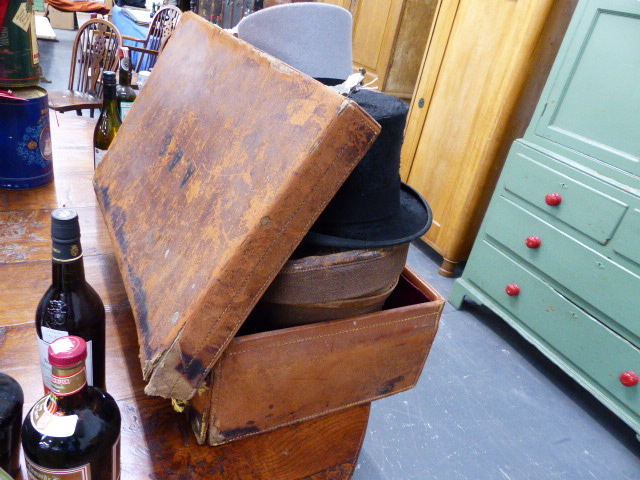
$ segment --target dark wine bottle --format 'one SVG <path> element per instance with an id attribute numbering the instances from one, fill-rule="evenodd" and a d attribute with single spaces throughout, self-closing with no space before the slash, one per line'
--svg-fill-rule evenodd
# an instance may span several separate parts
<path id="1" fill-rule="evenodd" d="M 104 156 L 116 135 L 120 127 L 122 122 L 116 96 L 116 77 L 115 72 L 108 71 L 104 71 L 102 76 L 103 88 L 103 103 L 100 115 L 96 124 L 93 137 L 94 155 L 94 166 L 96 168 Z"/>
<path id="2" fill-rule="evenodd" d="M 120 479 L 120 440 L 121 416 L 117 403 L 108 393 L 87 385 L 85 359 L 87 354 L 86 343 L 80 337 L 68 336 L 57 339 L 48 348 L 48 360 L 52 367 L 52 391 L 36 402 L 26 416 L 22 426 L 22 445 L 29 479 L 52 479 L 69 480 L 73 479 L 116 480 Z"/>
<path id="3" fill-rule="evenodd" d="M 22 410 L 24 398 L 22 389 L 16 380 L 4 373 L 0 373 L 0 473 L 3 472 L 13 477 L 17 477 L 20 471 L 20 428 L 22 421 Z M 3 478 L 0 474 L 0 479 Z"/>
<path id="4" fill-rule="evenodd" d="M 85 276 L 78 215 L 74 209 L 62 208 L 53 210 L 51 216 L 52 256 L 52 283 L 41 299 L 36 311 L 36 325 L 45 393 L 51 390 L 51 368 L 47 361 L 49 344 L 58 338 L 69 335 L 79 336 L 87 342 L 88 357 L 87 362 L 88 371 L 87 376 L 89 384 L 105 389 L 105 311 L 103 302 L 97 293 L 86 281 Z"/>
<path id="5" fill-rule="evenodd" d="M 119 47 L 119 53 L 120 59 L 118 77 L 118 84 L 116 88 L 116 95 L 120 111 L 121 120 L 124 121 L 133 103 L 137 96 L 135 91 L 131 86 L 132 71 L 131 70 L 131 61 L 129 57 L 129 51 L 128 47 Z"/>

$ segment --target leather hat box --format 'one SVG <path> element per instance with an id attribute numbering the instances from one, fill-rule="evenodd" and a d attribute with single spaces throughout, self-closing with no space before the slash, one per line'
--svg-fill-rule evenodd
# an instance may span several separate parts
<path id="1" fill-rule="evenodd" d="M 379 125 L 355 103 L 190 12 L 184 13 L 94 176 L 94 186 L 137 324 L 146 393 L 184 401 L 190 399 L 271 281 L 379 133 Z"/>
<path id="2" fill-rule="evenodd" d="M 253 326 L 261 320 L 248 317 L 266 289 L 379 133 L 379 125 L 353 101 L 189 12 L 185 12 L 94 176 L 94 185 L 136 323 L 146 393 L 190 403 L 198 439 L 217 444 L 328 414 L 409 388 L 417 381 L 435 335 L 444 300 L 429 286 L 407 270 L 386 310 L 349 319 L 263 332 Z M 249 404 L 261 394 L 259 410 L 240 410 L 239 406 Z M 257 333 L 236 335 L 243 324 Z"/>
<path id="3" fill-rule="evenodd" d="M 398 284 L 386 302 L 384 310 L 355 317 L 256 333 L 250 331 L 261 326 L 260 318 L 249 317 L 244 327 L 248 332 L 233 339 L 201 388 L 189 403 L 190 421 L 199 442 L 219 445 L 338 411 L 410 389 L 417 383 L 434 339 L 445 300 L 443 296 L 406 266 Z"/>

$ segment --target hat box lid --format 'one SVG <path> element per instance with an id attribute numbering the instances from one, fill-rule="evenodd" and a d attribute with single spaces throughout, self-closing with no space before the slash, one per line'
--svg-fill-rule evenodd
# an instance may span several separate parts
<path id="1" fill-rule="evenodd" d="M 379 133 L 380 126 L 354 102 L 190 12 L 185 12 L 94 176 L 94 188 L 104 216 L 126 290 L 135 317 L 146 393 L 181 400 L 190 399 L 267 287 Z"/>

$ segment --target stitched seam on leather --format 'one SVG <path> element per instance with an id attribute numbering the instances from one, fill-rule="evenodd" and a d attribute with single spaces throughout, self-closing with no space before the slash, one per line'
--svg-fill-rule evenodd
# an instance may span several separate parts
<path id="1" fill-rule="evenodd" d="M 391 393 L 373 396 L 347 404 L 342 405 L 300 418 L 287 422 L 281 423 L 273 427 L 268 429 L 242 435 L 235 437 L 230 437 L 235 441 L 247 437 L 272 431 L 279 428 L 310 420 L 355 406 L 370 402 L 409 390 L 415 386 L 415 384 L 411 385 L 398 390 Z"/>
<path id="2" fill-rule="evenodd" d="M 341 331 L 332 333 L 293 340 L 288 342 L 266 345 L 254 348 L 248 348 L 235 352 L 225 354 L 225 356 L 231 356 L 243 353 L 262 350 L 272 348 L 280 347 L 293 344 L 311 341 L 317 339 L 330 337 L 358 331 L 401 323 L 420 318 L 428 318 L 428 317 L 440 315 L 440 311 L 436 312 L 430 313 L 383 323 L 378 323 L 371 325 Z"/>
<path id="3" fill-rule="evenodd" d="M 439 317 L 444 308 L 444 303 L 442 303 L 438 311 L 422 315 L 418 315 L 404 319 L 352 329 L 325 335 L 320 335 L 283 343 L 265 346 L 260 348 L 247 349 L 236 352 L 225 354 L 225 356 L 229 357 L 237 354 L 255 351 L 313 340 L 319 338 L 324 338 L 350 332 L 374 328 L 380 326 L 396 324 L 415 319 L 422 318 L 426 319 L 433 316 Z M 365 403 L 388 396 L 406 391 L 414 387 L 416 383 L 388 394 L 384 394 L 370 397 L 344 405 L 339 406 L 286 423 L 281 423 L 274 427 L 266 430 L 261 430 L 257 432 L 245 434 L 237 437 L 231 437 L 235 440 L 256 435 L 256 434 L 268 432 L 279 428 L 303 421 L 319 417 L 320 416 Z M 216 398 L 216 412 L 220 406 L 219 400 L 222 389 L 222 368 L 219 368 L 219 385 L 218 394 Z M 426 362 L 428 353 L 422 363 L 420 369 L 422 371 Z"/>
<path id="4" fill-rule="evenodd" d="M 192 364 L 194 360 L 198 357 L 211 334 L 217 324 L 231 306 L 235 298 L 240 294 L 242 287 L 244 287 L 262 262 L 268 255 L 286 230 L 286 227 L 295 219 L 302 207 L 308 203 L 309 194 L 292 213 L 274 239 L 247 276 L 245 280 L 231 297 L 228 304 L 215 321 L 213 321 L 211 327 L 207 332 L 199 346 L 195 349 L 196 353 L 190 360 L 184 369 L 188 370 Z M 343 145 L 334 159 L 327 167 L 324 174 L 320 176 L 309 191 L 314 192 L 331 170 L 332 166 L 343 158 L 348 148 Z M 225 338 L 223 344 L 227 344 L 231 337 L 236 334 L 232 330 Z M 173 393 L 176 386 L 182 377 L 176 378 L 169 392 Z M 340 177 L 340 185 L 351 172 L 351 168 Z M 265 281 L 257 294 L 263 293 L 270 282 Z M 376 132 L 369 121 L 365 126 L 369 132 Z M 304 231 L 315 221 L 315 219 L 311 219 L 306 223 Z M 331 124 L 336 124 L 341 115 L 337 115 L 331 122 Z M 250 309 L 250 308 L 249 306 L 242 314 L 243 320 Z M 210 370 L 214 362 L 210 362 L 205 371 Z M 370 145 L 376 140 L 375 136 L 366 144 Z M 296 243 L 305 235 L 303 234 L 296 237 Z M 348 108 L 344 102 L 340 105 L 344 109 Z M 329 201 L 331 199 L 326 199 L 325 206 Z M 354 108 L 349 102 L 348 107 Z M 287 260 L 284 255 L 281 259 Z"/>
<path id="5" fill-rule="evenodd" d="M 211 424 L 215 424 L 215 420 L 220 404 L 220 396 L 222 389 L 222 369 L 219 361 L 219 363 L 215 368 L 216 371 L 212 377 L 211 388 L 215 388 L 215 405 L 211 408 L 210 418 Z M 219 377 L 219 382 L 216 382 L 216 377 Z"/>

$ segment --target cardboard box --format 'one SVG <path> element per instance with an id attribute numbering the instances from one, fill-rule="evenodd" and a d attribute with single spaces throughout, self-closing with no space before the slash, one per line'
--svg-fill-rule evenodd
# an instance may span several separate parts
<path id="1" fill-rule="evenodd" d="M 78 28 L 76 16 L 76 12 L 64 12 L 56 9 L 47 5 L 47 16 L 49 19 L 52 28 L 57 29 L 70 30 L 74 30 Z"/>

